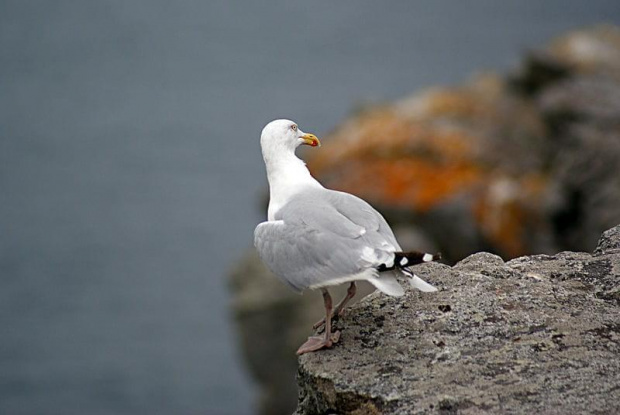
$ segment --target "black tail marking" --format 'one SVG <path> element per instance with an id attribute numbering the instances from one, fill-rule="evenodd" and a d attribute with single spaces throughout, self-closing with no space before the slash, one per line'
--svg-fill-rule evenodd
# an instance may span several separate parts
<path id="1" fill-rule="evenodd" d="M 430 254 L 416 251 L 411 251 L 409 252 L 394 252 L 394 261 L 391 267 L 389 267 L 385 264 L 382 264 L 377 267 L 378 271 L 382 272 L 383 271 L 392 270 L 397 268 L 403 270 L 410 266 L 416 265 L 421 263 L 433 261 L 441 259 L 441 253 L 434 254 Z"/>

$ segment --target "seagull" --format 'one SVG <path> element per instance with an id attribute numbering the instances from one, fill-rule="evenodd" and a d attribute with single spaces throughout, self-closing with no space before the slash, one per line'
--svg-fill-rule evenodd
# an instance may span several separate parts
<path id="1" fill-rule="evenodd" d="M 315 329 L 325 325 L 323 336 L 311 336 L 297 351 L 298 355 L 330 347 L 339 340 L 340 332 L 332 332 L 332 318 L 343 315 L 344 308 L 356 293 L 356 281 L 365 280 L 387 295 L 398 297 L 405 293 L 395 276 L 399 274 L 407 278 L 411 286 L 424 292 L 432 292 L 438 290 L 414 274 L 409 266 L 440 259 L 439 253 L 434 255 L 415 251 L 403 252 L 386 220 L 372 206 L 362 199 L 350 194 L 325 188 L 311 175 L 304 162 L 295 155 L 295 149 L 301 145 L 320 147 L 320 140 L 313 134 L 304 133 L 294 121 L 280 119 L 268 123 L 262 131 L 260 141 L 268 178 L 270 195 L 268 210 L 268 220 L 259 224 L 254 231 L 254 243 L 261 259 L 279 279 L 299 293 L 306 289 L 320 289 L 324 299 L 325 317 L 314 325 Z M 346 295 L 334 308 L 327 287 L 349 283 Z"/>

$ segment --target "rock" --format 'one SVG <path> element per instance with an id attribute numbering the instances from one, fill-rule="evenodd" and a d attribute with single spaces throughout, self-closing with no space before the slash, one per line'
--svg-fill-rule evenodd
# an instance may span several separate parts
<path id="1" fill-rule="evenodd" d="M 604 232 L 599 240 L 598 245 L 594 253 L 598 255 L 609 253 L 616 252 L 620 249 L 620 226 L 617 226 Z"/>
<path id="2" fill-rule="evenodd" d="M 465 414 L 496 413 L 620 413 L 620 225 L 603 234 L 595 254 L 572 252 L 521 257 L 506 263 L 496 255 L 481 253 L 470 256 L 453 267 L 435 263 L 419 266 L 417 272 L 441 289 L 436 293 L 407 292 L 401 299 L 374 293 L 355 306 L 338 325 L 342 333 L 340 342 L 331 349 L 301 356 L 299 360 L 299 404 L 296 414 L 382 414 L 459 413 Z"/>
<path id="3" fill-rule="evenodd" d="M 488 250 L 507 258 L 536 253 L 550 253 L 562 250 L 592 250 L 600 233 L 617 222 L 620 217 L 620 123 L 620 29 L 612 26 L 601 26 L 569 33 L 555 40 L 546 48 L 527 56 L 520 70 L 508 76 L 485 74 L 459 87 L 431 89 L 416 93 L 395 103 L 369 108 L 345 120 L 332 134 L 324 138 L 322 151 L 314 152 L 308 162 L 310 170 L 327 186 L 359 195 L 383 211 L 391 222 L 416 226 L 453 263 L 474 252 Z"/>
<path id="4" fill-rule="evenodd" d="M 509 257 L 517 256 L 530 249 L 549 251 L 549 245 L 532 247 L 534 242 L 527 240 L 527 235 L 537 235 L 529 230 L 540 228 L 547 201 L 544 195 L 548 178 L 544 168 L 543 151 L 538 149 L 544 141 L 545 127 L 532 103 L 509 93 L 504 81 L 497 77 L 488 75 L 460 88 L 441 89 L 435 88 L 393 104 L 362 113 L 345 122 L 329 137 L 324 140 L 323 151 L 315 152 L 307 164 L 326 186 L 356 194 L 369 201 L 387 215 L 390 222 L 412 223 L 426 232 L 452 262 L 480 249 L 492 249 Z"/>
<path id="5" fill-rule="evenodd" d="M 599 299 L 602 312 L 618 304 L 617 263 L 609 259 L 618 254 L 617 229 L 605 232 L 594 255 L 580 254 L 537 255 L 504 262 L 517 256 L 564 251 L 592 251 L 601 232 L 620 221 L 620 28 L 601 26 L 568 33 L 551 42 L 549 46 L 526 56 L 519 70 L 507 75 L 484 74 L 459 87 L 434 87 L 392 103 L 367 109 L 343 121 L 308 162 L 309 169 L 328 187 L 351 192 L 368 200 L 388 218 L 404 248 L 440 252 L 449 263 L 460 261 L 453 269 L 431 265 L 431 278 L 449 288 L 434 296 L 409 293 L 404 304 L 377 298 L 365 305 L 384 303 L 409 319 L 418 332 L 400 331 L 408 346 L 416 344 L 417 350 L 403 349 L 402 362 L 412 359 L 413 368 L 424 370 L 417 362 L 424 345 L 431 344 L 443 352 L 429 368 L 442 368 L 436 376 L 446 376 L 444 364 L 456 360 L 458 333 L 445 333 L 436 327 L 441 321 L 456 325 L 466 338 L 464 359 L 491 358 L 498 366 L 504 357 L 477 353 L 474 330 L 491 337 L 513 313 L 518 325 L 525 325 L 528 307 L 536 307 L 537 324 L 560 319 L 562 310 L 556 309 L 548 315 L 542 305 L 552 296 L 557 303 L 563 295 L 574 296 L 576 292 Z M 260 390 L 260 413 L 290 413 L 296 405 L 294 377 L 298 365 L 294 352 L 309 333 L 311 324 L 322 316 L 322 301 L 318 293 L 294 294 L 266 270 L 252 249 L 231 276 L 232 305 L 240 339 L 241 351 Z M 438 387 L 445 395 L 430 402 L 437 411 L 481 412 L 485 407 L 473 393 L 457 399 L 453 389 Z M 333 381 L 303 376 L 310 366 L 302 366 L 302 376 L 318 386 L 305 388 L 305 403 L 331 395 L 349 409 L 345 392 L 313 393 L 323 387 L 332 389 Z M 592 315 L 593 327 L 605 336 L 616 336 L 588 302 L 585 315 L 572 317 L 574 325 Z M 354 336 L 376 355 L 382 340 L 362 329 Z M 352 405 L 362 413 L 376 413 L 386 406 L 384 394 L 378 400 Z M 502 375 L 512 381 L 524 376 L 519 370 L 540 374 L 538 366 L 515 366 Z M 525 353 L 519 339 L 506 351 L 523 355 L 528 364 L 550 367 Z M 548 333 L 544 330 L 514 336 L 548 345 Z M 487 378 L 492 377 L 492 370 L 472 363 L 472 373 Z M 369 313 L 367 330 L 384 331 Z M 458 379 L 479 385 L 481 381 L 460 372 Z M 541 394 L 521 390 L 521 401 Z M 341 350 L 341 346 L 319 355 L 322 360 Z M 434 338 L 423 336 L 428 327 L 439 330 Z M 357 401 L 365 393 L 363 387 L 350 396 Z M 576 311 L 580 304 L 561 304 L 568 310 Z M 388 368 L 382 368 L 380 379 L 391 376 Z M 386 331 L 393 320 L 384 315 Z M 408 369 L 401 369 L 411 378 L 418 376 Z M 402 391 L 402 399 L 412 401 L 413 397 Z M 577 384 L 589 388 L 576 373 Z M 407 383 L 422 392 L 424 385 Z M 510 299 L 510 304 L 501 303 L 503 296 Z M 567 338 L 580 339 L 575 332 Z M 353 342 L 345 336 L 347 348 Z"/>

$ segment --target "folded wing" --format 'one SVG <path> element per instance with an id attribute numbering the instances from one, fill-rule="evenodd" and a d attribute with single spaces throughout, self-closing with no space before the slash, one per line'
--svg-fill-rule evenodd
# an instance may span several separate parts
<path id="1" fill-rule="evenodd" d="M 276 220 L 262 223 L 255 230 L 255 245 L 263 261 L 284 281 L 297 291 L 362 279 L 368 280 L 380 289 L 390 295 L 402 295 L 403 290 L 394 278 L 394 272 L 378 273 L 376 267 L 380 264 L 394 259 L 393 251 L 400 249 L 391 230 L 381 215 L 363 200 L 349 194 L 322 189 L 304 192 L 290 200 L 275 216 Z"/>

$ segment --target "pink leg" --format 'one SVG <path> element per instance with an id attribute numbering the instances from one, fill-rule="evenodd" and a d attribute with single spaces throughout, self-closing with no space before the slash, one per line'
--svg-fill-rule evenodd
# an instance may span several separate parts
<path id="1" fill-rule="evenodd" d="M 345 307 L 351 299 L 355 296 L 356 292 L 356 287 L 355 282 L 351 282 L 346 294 L 336 307 L 332 316 L 331 317 L 337 316 L 342 317 L 344 314 Z M 325 324 L 326 318 L 322 318 L 322 319 L 313 325 L 313 329 L 317 329 Z"/>
<path id="2" fill-rule="evenodd" d="M 297 354 L 299 355 L 330 347 L 339 340 L 340 332 L 331 333 L 331 322 L 332 308 L 333 306 L 331 297 L 329 293 L 326 289 L 322 288 L 326 317 L 325 332 L 323 336 L 315 336 L 309 337 L 307 341 L 298 349 Z"/>

